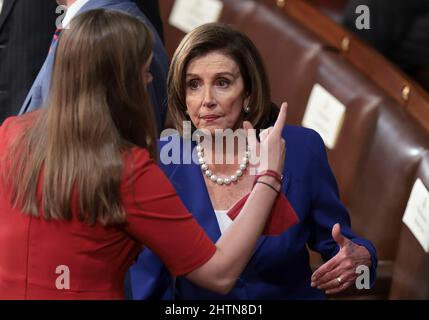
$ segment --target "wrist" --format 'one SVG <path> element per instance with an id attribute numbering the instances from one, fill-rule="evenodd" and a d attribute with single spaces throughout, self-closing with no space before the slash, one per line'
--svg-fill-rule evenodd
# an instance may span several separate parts
<path id="1" fill-rule="evenodd" d="M 283 176 L 278 172 L 277 171 L 268 169 L 269 170 L 265 170 L 257 173 L 256 179 L 258 179 L 258 177 L 265 176 L 269 176 L 275 178 L 281 185 Z"/>
<path id="2" fill-rule="evenodd" d="M 266 183 L 270 185 L 278 192 L 282 191 L 281 190 L 281 185 L 278 180 L 278 179 L 271 176 L 264 175 L 262 176 L 257 176 L 255 180 L 255 184 L 258 180 L 259 181 Z"/>

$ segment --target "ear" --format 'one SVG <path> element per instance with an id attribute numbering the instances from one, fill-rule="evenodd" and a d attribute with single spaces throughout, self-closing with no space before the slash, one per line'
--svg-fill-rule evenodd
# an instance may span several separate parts
<path id="1" fill-rule="evenodd" d="M 243 101 L 243 109 L 246 114 L 250 112 L 251 111 L 249 106 L 250 100 L 250 95 L 246 95 Z"/>
<path id="2" fill-rule="evenodd" d="M 244 108 L 249 107 L 250 99 L 250 93 L 246 93 L 245 97 L 243 101 L 243 106 Z"/>
<path id="3" fill-rule="evenodd" d="M 184 113 L 185 118 L 190 118 L 189 113 L 187 108 L 186 108 L 183 113 Z"/>

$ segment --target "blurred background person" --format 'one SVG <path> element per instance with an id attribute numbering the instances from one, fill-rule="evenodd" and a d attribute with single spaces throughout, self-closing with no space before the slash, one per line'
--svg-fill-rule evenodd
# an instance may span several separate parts
<path id="1" fill-rule="evenodd" d="M 58 0 L 57 3 L 67 7 L 67 11 L 61 25 L 65 28 L 75 16 L 92 9 L 103 8 L 122 11 L 134 16 L 141 18 L 147 24 L 153 35 L 154 39 L 154 47 L 153 51 L 154 55 L 151 66 L 151 70 L 154 80 L 149 87 L 149 91 L 155 116 L 158 133 L 162 129 L 165 118 L 166 108 L 166 81 L 169 62 L 162 42 L 158 34 L 150 22 L 133 1 L 129 0 Z M 41 108 L 48 97 L 54 56 L 56 47 L 55 40 L 49 53 L 23 104 L 19 114 L 21 114 Z"/>
<path id="2" fill-rule="evenodd" d="M 363 39 L 400 67 L 404 71 L 417 80 L 429 92 L 429 1 L 425 0 L 350 0 L 347 4 L 344 15 L 344 25 Z M 356 8 L 361 5 L 365 5 L 369 8 L 370 18 L 370 29 L 360 29 L 356 28 L 356 20 L 359 14 L 356 13 Z"/>
<path id="3" fill-rule="evenodd" d="M 0 125 L 9 115 L 16 115 L 19 111 L 30 88 L 39 71 L 48 52 L 52 39 L 52 35 L 55 31 L 56 9 L 57 5 L 54 0 L 40 0 L 36 1 L 22 0 L 0 0 L 1 11 L 0 16 Z"/>
<path id="4" fill-rule="evenodd" d="M 149 20 L 152 24 L 156 30 L 158 34 L 164 43 L 164 41 L 163 26 L 160 14 L 160 9 L 158 0 L 133 0 L 138 6 L 140 9 Z"/>

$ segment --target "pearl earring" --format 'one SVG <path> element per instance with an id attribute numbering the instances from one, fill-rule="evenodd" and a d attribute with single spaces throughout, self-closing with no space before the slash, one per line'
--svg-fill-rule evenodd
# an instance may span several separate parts
<path id="1" fill-rule="evenodd" d="M 250 112 L 250 108 L 251 107 L 248 106 L 244 107 L 244 111 L 245 113 L 249 113 Z"/>

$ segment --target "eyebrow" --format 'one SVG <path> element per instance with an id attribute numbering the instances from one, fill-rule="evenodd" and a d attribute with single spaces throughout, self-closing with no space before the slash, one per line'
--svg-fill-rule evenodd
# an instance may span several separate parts
<path id="1" fill-rule="evenodd" d="M 234 74 L 230 72 L 218 72 L 220 73 L 216 73 L 215 76 L 225 76 L 225 75 L 233 77 L 234 79 L 238 77 L 238 74 Z M 187 72 L 186 77 L 199 77 L 199 75 L 198 74 L 188 73 Z"/>

